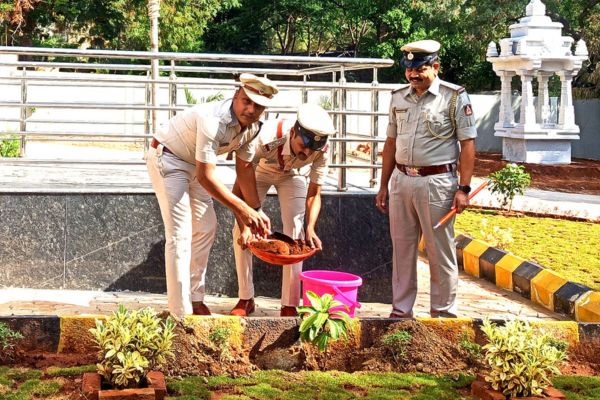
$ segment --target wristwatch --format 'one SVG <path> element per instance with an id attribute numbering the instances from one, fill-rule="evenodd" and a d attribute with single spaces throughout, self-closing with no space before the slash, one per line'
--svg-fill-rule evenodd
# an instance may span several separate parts
<path id="1" fill-rule="evenodd" d="M 468 185 L 459 185 L 458 187 L 458 191 L 459 190 L 465 193 L 465 194 L 469 194 L 471 191 L 471 187 Z"/>

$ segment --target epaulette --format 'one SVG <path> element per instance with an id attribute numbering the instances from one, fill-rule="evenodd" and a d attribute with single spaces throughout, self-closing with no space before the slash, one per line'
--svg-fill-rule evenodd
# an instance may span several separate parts
<path id="1" fill-rule="evenodd" d="M 446 81 L 440 80 L 440 85 L 443 86 L 444 86 L 450 89 L 458 92 L 459 94 L 465 91 L 465 88 L 459 85 L 454 84 Z"/>
<path id="2" fill-rule="evenodd" d="M 409 88 L 410 86 L 410 84 L 406 83 L 408 84 L 403 84 L 399 87 L 396 89 L 392 90 L 392 94 L 404 89 Z"/>
<path id="3" fill-rule="evenodd" d="M 267 152 L 269 152 L 286 142 L 286 137 L 282 137 L 271 142 L 263 145 L 263 149 Z"/>

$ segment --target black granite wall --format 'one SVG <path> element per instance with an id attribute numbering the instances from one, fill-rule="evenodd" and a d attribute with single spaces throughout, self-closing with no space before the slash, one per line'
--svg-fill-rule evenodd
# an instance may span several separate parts
<path id="1" fill-rule="evenodd" d="M 39 288 L 58 288 L 118 291 L 122 290 L 145 291 L 161 293 L 165 291 L 164 264 L 164 232 L 158 205 L 154 194 L 0 194 L 0 286 Z M 325 193 L 317 231 L 324 244 L 324 250 L 305 262 L 303 270 L 324 269 L 351 272 L 363 277 L 363 285 L 359 292 L 359 300 L 373 302 L 391 302 L 391 246 L 387 216 L 381 215 L 374 206 L 374 194 Z M 233 220 L 232 212 L 217 203 L 218 233 L 210 256 L 207 277 L 207 293 L 237 297 L 237 282 L 232 247 L 231 231 Z M 255 260 L 254 276 L 257 295 L 279 297 L 281 288 L 281 268 Z M 277 197 L 269 195 L 264 208 L 277 231 L 281 229 Z"/>

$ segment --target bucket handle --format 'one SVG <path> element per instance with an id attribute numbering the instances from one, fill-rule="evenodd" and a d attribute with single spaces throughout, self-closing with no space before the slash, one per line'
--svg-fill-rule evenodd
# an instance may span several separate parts
<path id="1" fill-rule="evenodd" d="M 338 295 L 342 297 L 349 303 L 356 308 L 358 308 L 360 309 L 362 305 L 358 302 L 350 299 L 336 286 L 331 286 L 332 288 L 336 293 Z"/>

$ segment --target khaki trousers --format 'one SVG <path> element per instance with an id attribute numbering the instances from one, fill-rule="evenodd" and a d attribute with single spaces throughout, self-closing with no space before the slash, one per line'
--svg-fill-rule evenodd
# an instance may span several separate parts
<path id="1" fill-rule="evenodd" d="M 304 231 L 305 204 L 308 186 L 306 177 L 297 175 L 287 175 L 265 171 L 257 166 L 256 176 L 258 196 L 262 205 L 271 186 L 275 187 L 279 201 L 283 226 L 283 233 L 295 239 L 304 239 Z M 233 230 L 233 242 L 239 290 L 238 294 L 240 299 L 249 299 L 254 297 L 252 254 L 249 250 L 243 250 L 237 241 L 241 232 L 236 223 Z M 299 276 L 302 269 L 302 262 L 283 266 L 282 289 L 281 304 L 285 306 L 298 306 L 300 298 L 300 281 Z"/>
<path id="2" fill-rule="evenodd" d="M 184 161 L 172 154 L 163 152 L 163 146 L 159 145 L 157 149 L 151 148 L 147 151 L 146 161 L 148 172 L 159 203 L 165 230 L 165 259 L 168 306 L 170 312 L 178 316 L 192 313 L 192 301 L 203 301 L 205 290 L 205 276 L 209 253 L 215 238 L 216 228 L 216 217 L 211 197 L 195 178 L 195 166 Z"/>
<path id="3" fill-rule="evenodd" d="M 409 177 L 395 169 L 391 177 L 389 209 L 390 229 L 393 247 L 393 311 L 400 316 L 412 317 L 417 291 L 417 272 L 418 244 L 421 233 L 424 238 L 430 269 L 430 310 L 433 317 L 456 317 L 456 293 L 458 281 L 458 271 L 454 241 L 454 218 L 434 231 L 432 226 L 450 210 L 457 186 L 457 179 L 453 173 L 448 173 L 419 177 Z"/>

